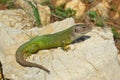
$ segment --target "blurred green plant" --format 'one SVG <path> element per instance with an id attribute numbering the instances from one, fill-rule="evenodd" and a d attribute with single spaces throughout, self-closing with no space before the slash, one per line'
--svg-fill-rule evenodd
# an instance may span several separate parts
<path id="1" fill-rule="evenodd" d="M 45 0 L 41 3 L 39 4 L 43 5 L 47 5 L 51 4 L 51 0 Z"/>
<path id="2" fill-rule="evenodd" d="M 95 21 L 97 17 L 98 16 L 96 11 L 91 11 L 89 12 L 88 13 L 88 14 L 90 18 L 90 20 Z"/>
<path id="3" fill-rule="evenodd" d="M 49 6 L 49 7 L 51 11 L 51 15 L 59 19 L 60 20 L 62 20 L 66 18 L 71 17 L 75 15 L 76 11 L 70 8 L 66 9 L 64 9 L 65 4 L 61 5 L 57 7 L 56 8 L 53 4 L 52 6 L 51 0 L 45 0 L 45 1 L 41 3 L 41 5 L 45 5 Z"/>
<path id="4" fill-rule="evenodd" d="M 35 23 L 37 27 L 40 27 L 41 25 L 41 21 L 39 13 L 37 6 L 35 2 L 33 3 L 30 1 L 28 1 L 28 2 L 32 8 L 35 19 Z"/>
<path id="5" fill-rule="evenodd" d="M 120 15 L 120 11 L 118 11 L 119 16 Z"/>
<path id="6" fill-rule="evenodd" d="M 102 17 L 98 15 L 96 11 L 92 11 L 88 12 L 88 14 L 90 18 L 91 21 L 95 22 L 95 25 L 99 27 L 104 27 L 104 23 L 105 19 Z"/>
<path id="7" fill-rule="evenodd" d="M 116 28 L 113 26 L 112 29 L 112 31 L 114 39 L 118 39 L 119 38 L 120 40 L 120 33 L 118 33 Z"/>
<path id="8" fill-rule="evenodd" d="M 105 24 L 104 23 L 105 19 L 99 16 L 98 15 L 95 25 L 99 27 L 104 27 Z"/>
<path id="9" fill-rule="evenodd" d="M 8 5 L 6 6 L 10 9 L 15 8 L 14 2 L 16 1 L 14 0 L 0 0 L 0 4 L 4 5 Z"/>
<path id="10" fill-rule="evenodd" d="M 115 6 L 111 5 L 110 8 L 111 11 L 117 11 L 117 8 Z"/>
<path id="11" fill-rule="evenodd" d="M 61 16 L 62 20 L 63 19 L 74 16 L 76 12 L 76 11 L 70 8 L 67 8 L 65 11 L 64 6 L 58 6 L 60 7 L 56 7 L 54 13 L 55 14 L 59 16 Z"/>
<path id="12" fill-rule="evenodd" d="M 0 1 L 1 4 L 5 4 L 10 1 L 8 0 L 0 0 Z"/>

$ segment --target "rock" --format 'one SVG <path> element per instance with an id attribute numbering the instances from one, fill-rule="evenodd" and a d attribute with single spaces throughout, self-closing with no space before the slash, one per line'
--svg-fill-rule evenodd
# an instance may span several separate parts
<path id="1" fill-rule="evenodd" d="M 120 12 L 119 14 L 120 8 L 120 4 L 119 3 L 115 5 L 115 6 L 119 5 L 118 6 L 116 10 L 115 12 L 114 10 L 115 14 L 115 16 L 114 14 L 113 19 L 118 19 L 119 21 L 120 17 Z M 119 1 L 120 3 L 120 0 Z"/>
<path id="2" fill-rule="evenodd" d="M 36 1 L 38 4 L 44 2 L 46 0 L 36 0 Z"/>
<path id="3" fill-rule="evenodd" d="M 80 0 L 71 0 L 70 2 L 66 3 L 65 8 L 65 9 L 70 8 L 76 11 L 75 17 L 76 15 L 76 17 L 80 17 L 84 12 L 86 8 L 84 3 Z"/>
<path id="4" fill-rule="evenodd" d="M 38 9 L 41 21 L 41 24 L 44 25 L 49 24 L 50 20 L 50 8 L 48 6 L 44 6 L 40 5 L 40 2 L 42 2 L 42 0 L 37 0 L 35 5 L 34 3 L 33 3 Z M 16 3 L 17 4 L 21 6 L 19 7 L 22 7 L 26 13 L 28 16 L 29 14 L 29 19 L 31 19 L 33 23 L 37 20 L 35 19 L 32 7 L 31 8 L 30 4 L 27 4 L 29 3 L 25 0 L 17 0 Z M 33 0 L 29 0 L 32 2 L 33 2 Z"/>
<path id="5" fill-rule="evenodd" d="M 19 9 L 15 9 L 17 10 L 1 10 L 0 13 L 0 22 L 6 25 L 6 26 L 13 27 L 17 29 L 28 29 L 33 27 L 33 21 L 29 18 L 28 14 L 27 16 L 26 14 L 23 10 Z"/>
<path id="6" fill-rule="evenodd" d="M 44 30 L 41 30 L 41 33 L 44 34 L 48 34 L 58 32 L 68 28 L 69 27 L 74 24 L 76 23 L 74 22 L 73 18 L 68 18 L 64 20 L 59 22 L 60 21 L 57 21 L 54 23 L 47 25 L 45 25 L 47 26 L 42 29 Z"/>
<path id="7" fill-rule="evenodd" d="M 59 6 L 60 6 L 66 3 L 67 0 L 55 0 L 57 1 L 53 0 L 51 1 L 56 3 L 54 3 L 56 7 Z"/>
<path id="8" fill-rule="evenodd" d="M 118 54 L 118 61 L 120 65 L 120 54 Z"/>
<path id="9" fill-rule="evenodd" d="M 89 10 L 96 11 L 100 14 L 98 15 L 101 15 L 103 17 L 108 17 L 109 8 L 110 8 L 109 2 L 105 1 L 107 0 L 101 0 L 103 1 L 97 4 L 95 4 L 97 5 L 92 8 Z"/>
<path id="10" fill-rule="evenodd" d="M 40 14 L 41 23 L 42 25 L 46 25 L 50 23 L 50 14 L 51 16 L 50 12 L 50 8 L 47 6 L 43 6 L 38 4 L 37 7 L 38 5 L 39 16 Z"/>
<path id="11" fill-rule="evenodd" d="M 15 57 L 15 53 L 18 47 L 25 42 L 29 40 L 28 34 L 29 35 L 37 35 L 47 34 L 47 31 L 44 33 L 48 26 L 49 27 L 48 31 L 51 31 L 48 33 L 53 33 L 67 28 L 73 25 L 74 23 L 73 19 L 72 18 L 68 19 L 58 22 L 53 23 L 42 28 L 34 28 L 27 30 L 18 30 L 5 25 L 2 23 L 0 23 L 0 60 L 3 64 L 3 66 L 5 77 L 9 78 L 13 80 L 119 80 L 120 78 L 120 66 L 118 62 L 117 55 L 118 51 L 114 44 L 113 36 L 110 29 L 103 30 L 103 29 L 95 27 L 90 33 L 86 34 L 86 35 L 91 37 L 83 41 L 73 44 L 69 45 L 75 47 L 71 49 L 67 52 L 63 51 L 60 47 L 53 49 L 45 50 L 41 50 L 35 54 L 26 59 L 29 61 L 40 64 L 48 68 L 51 72 L 52 73 L 48 74 L 42 70 L 35 68 L 23 67 L 16 62 Z M 49 29 L 52 28 L 51 30 Z"/>
<path id="12" fill-rule="evenodd" d="M 107 0 L 108 3 L 109 1 L 109 3 L 113 1 L 111 0 Z"/>

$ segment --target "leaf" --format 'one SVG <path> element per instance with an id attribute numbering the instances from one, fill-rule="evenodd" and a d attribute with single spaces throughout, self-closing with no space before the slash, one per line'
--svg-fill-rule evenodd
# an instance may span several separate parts
<path id="1" fill-rule="evenodd" d="M 32 5 L 34 4 L 30 1 L 28 1 L 28 2 L 31 6 L 32 7 L 34 16 L 36 20 L 36 24 L 38 28 L 39 26 L 40 28 L 41 22 L 38 9 L 35 5 Z"/>

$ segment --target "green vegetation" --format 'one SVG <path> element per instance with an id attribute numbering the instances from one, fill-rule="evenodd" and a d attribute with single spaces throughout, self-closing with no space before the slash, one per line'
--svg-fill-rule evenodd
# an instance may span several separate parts
<path id="1" fill-rule="evenodd" d="M 62 20 L 66 18 L 71 17 L 75 15 L 76 11 L 69 8 L 65 10 L 64 7 L 64 5 L 58 6 L 60 7 L 55 7 L 51 2 L 51 0 L 43 0 L 45 1 L 39 4 L 44 5 L 50 6 L 49 7 L 51 11 L 51 16 L 52 18 L 56 18 L 58 20 Z M 41 26 L 41 22 L 39 12 L 35 1 L 33 0 L 33 2 L 29 1 L 27 1 L 31 7 L 32 8 L 35 20 L 36 23 L 35 23 L 39 28 Z M 30 12 L 30 14 L 31 14 L 31 13 Z"/>
<path id="2" fill-rule="evenodd" d="M 116 7 L 114 6 L 110 6 L 110 10 L 113 11 L 117 11 Z"/>
<path id="3" fill-rule="evenodd" d="M 50 5 L 51 4 L 51 0 L 45 0 L 40 4 L 43 5 Z"/>
<path id="4" fill-rule="evenodd" d="M 40 27 L 41 25 L 41 20 L 39 14 L 38 9 L 34 1 L 34 5 L 31 1 L 28 1 L 28 2 L 32 8 L 34 16 L 36 21 L 35 20 L 37 27 Z"/>
<path id="5" fill-rule="evenodd" d="M 96 24 L 95 25 L 100 27 L 104 27 L 104 21 L 105 21 L 102 17 L 98 16 L 96 22 Z"/>
<path id="6" fill-rule="evenodd" d="M 118 11 L 119 16 L 120 15 L 120 11 Z"/>
<path id="7" fill-rule="evenodd" d="M 51 11 L 51 15 L 55 17 L 59 20 L 62 20 L 66 18 L 71 17 L 75 15 L 76 11 L 70 8 L 69 8 L 65 10 L 64 8 L 65 4 L 64 4 L 60 6 L 56 7 L 53 5 L 52 4 L 50 0 L 45 0 L 45 1 L 41 3 L 41 5 L 45 5 L 49 6 L 49 7 Z"/>
<path id="8" fill-rule="evenodd" d="M 88 12 L 88 14 L 90 18 L 90 20 L 94 22 L 96 26 L 101 27 L 105 26 L 104 25 L 104 21 L 106 21 L 102 18 L 104 17 L 99 16 L 96 11 L 92 11 Z"/>
<path id="9" fill-rule="evenodd" d="M 117 39 L 119 38 L 120 40 L 120 33 L 118 33 L 115 27 L 112 27 L 112 30 L 113 36 L 116 40 Z"/>
<path id="10" fill-rule="evenodd" d="M 59 16 L 61 16 L 62 19 L 73 16 L 75 15 L 76 11 L 70 8 L 69 8 L 65 10 L 64 7 L 65 6 L 58 6 L 60 7 L 56 7 L 54 12 L 53 13 Z"/>
<path id="11" fill-rule="evenodd" d="M 8 8 L 11 9 L 15 8 L 14 1 L 16 0 L 0 0 L 0 4 L 5 5 L 7 5 Z"/>
<path id="12" fill-rule="evenodd" d="M 0 0 L 0 2 L 1 4 L 5 4 L 9 2 L 11 0 Z"/>
<path id="13" fill-rule="evenodd" d="M 88 14 L 91 20 L 94 21 L 96 20 L 97 16 L 98 16 L 96 11 L 91 11 L 89 12 L 88 13 Z"/>

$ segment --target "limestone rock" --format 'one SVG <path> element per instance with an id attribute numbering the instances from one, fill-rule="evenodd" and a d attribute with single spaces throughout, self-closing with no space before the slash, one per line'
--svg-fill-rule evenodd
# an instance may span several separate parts
<path id="1" fill-rule="evenodd" d="M 104 30 L 100 28 L 93 28 L 93 30 L 89 33 L 85 35 L 89 36 L 91 37 L 84 40 L 84 41 L 69 45 L 75 46 L 67 52 L 63 51 L 60 47 L 53 49 L 45 50 L 41 50 L 35 54 L 26 59 L 29 61 L 40 64 L 48 68 L 51 72 L 52 73 L 48 74 L 42 70 L 35 68 L 23 67 L 16 62 L 15 57 L 15 53 L 18 47 L 25 42 L 29 40 L 28 34 L 29 35 L 34 35 L 39 34 L 37 35 L 48 34 L 43 32 L 48 28 L 42 27 L 44 28 L 34 28 L 27 30 L 19 30 L 7 26 L 2 23 L 0 23 L 0 60 L 3 64 L 3 66 L 5 77 L 9 78 L 13 80 L 119 80 L 120 78 L 120 66 L 118 62 L 117 55 L 118 52 L 114 44 L 113 36 L 110 29 L 108 29 Z M 74 23 L 73 19 L 71 18 L 58 22 L 56 22 L 46 26 L 52 28 L 52 30 L 48 29 L 49 33 L 53 33 L 67 28 L 73 25 Z"/>
<path id="2" fill-rule="evenodd" d="M 120 65 L 120 54 L 118 54 L 118 61 Z"/>
<path id="3" fill-rule="evenodd" d="M 31 19 L 30 20 L 28 15 L 26 15 L 26 14 L 23 10 L 19 9 L 15 9 L 17 10 L 1 10 L 0 13 L 0 23 L 2 23 L 6 25 L 6 26 L 13 27 L 17 29 L 28 29 L 32 27 L 33 27 L 33 23 Z"/>
<path id="4" fill-rule="evenodd" d="M 41 21 L 41 24 L 44 25 L 49 24 L 50 20 L 50 10 L 48 6 L 44 6 L 40 5 L 40 2 L 42 2 L 42 0 L 36 0 L 36 4 L 33 3 L 38 9 Z M 29 14 L 29 20 L 30 18 L 33 22 L 33 24 L 36 20 L 34 16 L 33 10 L 31 6 L 30 6 L 26 0 L 17 0 L 16 3 L 17 4 L 21 6 L 19 7 L 22 7 L 26 13 L 28 16 Z M 34 1 L 32 0 L 28 0 L 32 2 Z"/>
<path id="5" fill-rule="evenodd" d="M 65 9 L 70 8 L 76 11 L 76 12 L 75 16 L 78 17 L 80 17 L 84 12 L 86 8 L 84 3 L 80 0 L 71 0 L 70 2 L 66 3 Z"/>

